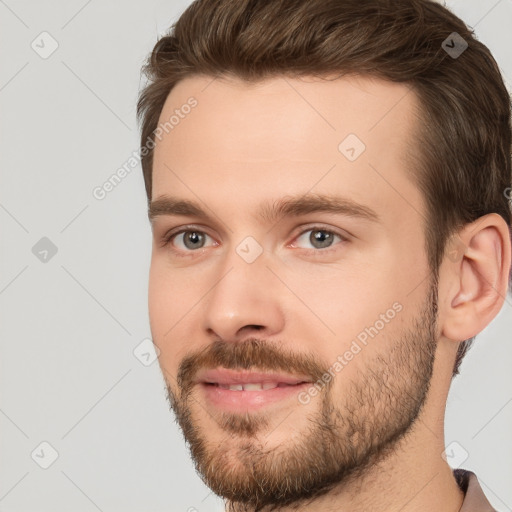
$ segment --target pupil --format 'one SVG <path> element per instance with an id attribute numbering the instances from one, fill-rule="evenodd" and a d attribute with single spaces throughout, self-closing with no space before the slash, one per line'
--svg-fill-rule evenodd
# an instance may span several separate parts
<path id="1" fill-rule="evenodd" d="M 331 240 L 332 236 L 331 234 L 324 231 L 319 230 L 317 231 L 313 231 L 311 237 L 310 235 L 310 240 L 314 246 L 318 247 L 317 243 L 319 243 L 321 248 L 326 247 L 330 245 Z"/>
<path id="2" fill-rule="evenodd" d="M 185 238 L 185 245 L 189 248 L 196 248 L 195 244 L 196 244 L 201 241 L 202 237 L 199 233 L 195 232 L 189 232 L 187 236 Z"/>

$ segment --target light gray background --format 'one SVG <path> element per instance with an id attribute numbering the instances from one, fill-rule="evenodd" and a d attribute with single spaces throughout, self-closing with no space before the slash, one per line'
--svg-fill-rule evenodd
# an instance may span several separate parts
<path id="1" fill-rule="evenodd" d="M 151 243 L 142 173 L 139 165 L 101 202 L 91 194 L 138 150 L 138 131 L 134 117 L 142 62 L 156 41 L 190 1 L 30 1 L 0 0 L 0 47 L 1 161 L 0 218 L 2 229 L 0 287 L 1 383 L 0 423 L 1 435 L 0 511 L 148 512 L 155 511 L 222 511 L 222 504 L 197 477 L 179 430 L 165 400 L 164 383 L 157 362 L 147 367 L 132 352 L 150 334 L 147 310 L 147 285 Z M 501 313 L 479 337 L 453 384 L 447 408 L 446 441 L 457 459 L 470 454 L 462 466 L 476 472 L 492 504 L 500 511 L 512 511 L 512 300 L 509 295 Z M 446 3 L 467 22 L 496 57 L 509 84 L 512 76 L 512 0 L 454 0 Z M 45 263 L 34 255 L 31 248 L 43 237 L 49 238 L 59 251 Z M 48 51 L 51 41 L 38 36 L 46 30 L 60 46 L 45 60 L 30 47 L 34 40 Z M 52 455 L 44 440 L 58 452 L 58 458 L 47 470 L 38 466 Z"/>

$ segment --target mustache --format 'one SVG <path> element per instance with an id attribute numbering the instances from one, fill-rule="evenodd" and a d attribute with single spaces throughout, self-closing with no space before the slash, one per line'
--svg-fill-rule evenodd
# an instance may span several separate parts
<path id="1" fill-rule="evenodd" d="M 177 377 L 177 383 L 182 392 L 186 394 L 192 389 L 197 374 L 200 370 L 221 367 L 234 370 L 252 370 L 275 372 L 293 373 L 309 376 L 314 383 L 322 377 L 329 366 L 318 360 L 318 356 L 311 353 L 299 355 L 287 349 L 283 349 L 274 342 L 270 343 L 256 338 L 252 338 L 239 342 L 227 342 L 220 340 L 216 340 L 204 348 L 185 357 L 179 366 Z"/>

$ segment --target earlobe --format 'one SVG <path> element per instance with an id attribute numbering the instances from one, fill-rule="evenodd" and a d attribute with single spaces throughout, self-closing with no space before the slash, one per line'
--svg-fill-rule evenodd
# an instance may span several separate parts
<path id="1" fill-rule="evenodd" d="M 443 335 L 450 339 L 461 341 L 475 336 L 487 326 L 502 308 L 506 296 L 511 262 L 511 244 L 509 228 L 502 216 L 489 214 L 466 226 L 458 233 L 455 245 L 466 248 L 457 252 L 461 256 L 456 259 L 450 258 L 446 263 L 448 268 L 445 277 L 451 281 L 450 294 L 446 301 L 449 306 L 444 316 Z"/>

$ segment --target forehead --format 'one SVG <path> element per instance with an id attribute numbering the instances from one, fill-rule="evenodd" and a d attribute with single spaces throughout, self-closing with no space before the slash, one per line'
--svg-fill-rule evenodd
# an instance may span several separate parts
<path id="1" fill-rule="evenodd" d="M 323 194 L 335 192 L 388 212 L 391 221 L 406 210 L 423 210 L 422 199 L 413 181 L 407 154 L 416 147 L 416 129 L 418 125 L 418 99 L 409 85 L 393 83 L 374 78 L 355 76 L 332 79 L 275 77 L 252 83 L 234 79 L 194 76 L 179 82 L 169 95 L 160 116 L 159 125 L 165 128 L 157 142 L 154 155 L 152 200 L 166 194 L 191 199 L 203 198 L 214 208 L 232 206 L 233 212 L 260 203 L 262 198 L 281 198 L 284 194 L 313 192 Z"/>

